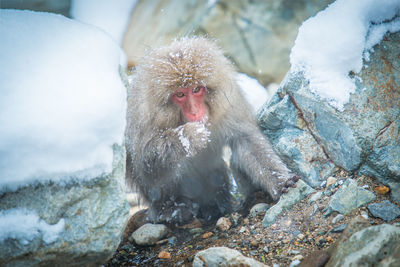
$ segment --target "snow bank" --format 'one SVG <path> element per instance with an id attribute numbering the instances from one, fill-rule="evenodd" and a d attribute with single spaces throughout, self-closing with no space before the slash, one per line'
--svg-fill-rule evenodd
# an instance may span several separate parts
<path id="1" fill-rule="evenodd" d="M 25 185 L 37 180 L 58 180 L 71 177 L 78 178 L 92 177 L 110 171 L 112 166 L 112 143 L 122 143 L 125 124 L 126 92 L 118 72 L 120 59 L 123 53 L 116 43 L 106 34 L 94 27 L 71 20 L 59 15 L 29 11 L 4 10 L 0 11 L 0 35 L 2 39 L 0 45 L 0 191 L 6 187 L 14 189 L 21 185 Z"/>
<path id="2" fill-rule="evenodd" d="M 71 0 L 70 16 L 75 19 L 98 27 L 104 30 L 112 36 L 120 45 L 123 39 L 124 34 L 129 21 L 131 12 L 136 4 L 137 0 L 116 0 L 112 1 L 108 0 Z"/>
<path id="3" fill-rule="evenodd" d="M 255 113 L 256 113 L 261 107 L 269 98 L 269 96 L 267 90 L 259 83 L 257 79 L 252 78 L 242 73 L 238 73 L 236 77 L 236 80 L 243 94 L 248 102 L 252 106 L 254 114 Z"/>
<path id="4" fill-rule="evenodd" d="M 54 225 L 50 225 L 45 222 L 39 218 L 37 214 L 34 212 L 23 209 L 10 209 L 12 210 L 0 211 L 0 243 L 9 238 L 16 239 L 23 245 L 30 243 L 35 237 L 41 237 L 45 243 L 51 243 L 57 240 L 59 234 L 63 231 L 65 223 L 63 218 L 58 223 Z"/>
<path id="5" fill-rule="evenodd" d="M 297 38 L 291 52 L 290 59 L 292 72 L 304 71 L 305 75 L 310 81 L 310 90 L 328 101 L 333 106 L 341 110 L 348 101 L 351 93 L 355 90 L 354 78 L 349 77 L 349 72 L 359 73 L 363 65 L 363 60 L 369 60 L 369 53 L 375 44 L 379 43 L 387 31 L 394 32 L 400 30 L 400 0 L 338 0 L 325 9 L 303 23 L 299 30 Z"/>

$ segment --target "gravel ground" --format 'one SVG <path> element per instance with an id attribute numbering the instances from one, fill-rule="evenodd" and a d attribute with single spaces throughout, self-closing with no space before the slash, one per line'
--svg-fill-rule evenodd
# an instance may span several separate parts
<path id="1" fill-rule="evenodd" d="M 281 214 L 273 225 L 265 228 L 261 223 L 265 213 L 260 214 L 255 217 L 249 217 L 248 215 L 230 214 L 226 216 L 233 223 L 230 229 L 224 232 L 217 229 L 215 225 L 203 226 L 199 223 L 185 229 L 170 227 L 170 233 L 166 239 L 159 241 L 157 245 L 148 247 L 140 247 L 126 240 L 122 243 L 113 256 L 104 266 L 191 266 L 196 253 L 213 246 L 224 246 L 238 250 L 245 256 L 253 258 L 270 266 L 275 263 L 281 266 L 289 266 L 293 260 L 301 260 L 313 251 L 322 250 L 331 246 L 340 236 L 344 226 L 353 218 L 359 215 L 367 216 L 371 226 L 384 223 L 381 219 L 373 218 L 365 207 L 359 208 L 350 215 L 345 215 L 343 219 L 333 223 L 332 220 L 337 216 L 336 212 L 325 218 L 323 214 L 323 210 L 329 201 L 330 197 L 323 197 L 309 205 L 310 196 L 298 203 L 291 209 Z M 353 176 L 360 184 L 377 195 L 376 203 L 386 199 L 390 199 L 390 193 L 382 194 L 373 189 L 381 185 L 375 180 L 368 177 Z M 344 180 L 349 178 L 345 172 L 341 171 L 335 175 L 338 180 Z M 262 194 L 256 196 L 257 202 L 263 202 Z M 400 222 L 399 217 L 390 224 Z M 317 191 L 324 191 L 323 188 Z"/>

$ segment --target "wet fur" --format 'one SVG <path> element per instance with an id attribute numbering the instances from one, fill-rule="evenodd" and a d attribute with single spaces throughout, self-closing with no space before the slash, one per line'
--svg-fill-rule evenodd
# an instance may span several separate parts
<path id="1" fill-rule="evenodd" d="M 196 37 L 178 40 L 167 46 L 152 50 L 141 60 L 134 73 L 132 86 L 128 93 L 127 126 L 126 130 L 127 166 L 127 180 L 130 185 L 139 189 L 142 196 L 150 205 L 149 217 L 153 221 L 177 221 L 179 224 L 192 217 L 211 218 L 230 211 L 230 186 L 227 168 L 222 159 L 222 147 L 228 145 L 232 150 L 231 167 L 237 179 L 260 188 L 269 193 L 273 200 L 278 200 L 283 183 L 292 176 L 260 131 L 250 107 L 241 93 L 236 82 L 234 68 L 214 42 L 204 38 Z M 178 87 L 187 87 L 193 85 L 203 85 L 208 89 L 205 102 L 209 110 L 209 119 L 206 127 L 211 132 L 209 144 L 201 143 L 189 126 L 184 123 L 179 110 L 171 101 L 170 96 Z M 191 140 L 191 148 L 193 152 L 190 157 L 182 144 L 177 133 L 176 127 L 183 127 L 187 137 Z M 178 214 L 172 215 L 174 209 L 178 210 Z"/>

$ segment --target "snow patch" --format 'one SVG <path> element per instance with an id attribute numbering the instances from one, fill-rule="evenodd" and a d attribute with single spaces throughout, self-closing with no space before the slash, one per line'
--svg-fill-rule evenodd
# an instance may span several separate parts
<path id="1" fill-rule="evenodd" d="M 137 2 L 137 0 L 116 0 L 112 1 L 108 0 L 72 0 L 71 3 L 70 13 L 71 17 L 82 22 L 90 24 L 98 27 L 110 34 L 115 41 L 121 44 L 123 40 L 124 34 L 128 25 L 131 13 Z"/>
<path id="2" fill-rule="evenodd" d="M 112 144 L 122 143 L 125 124 L 126 90 L 119 76 L 119 63 L 123 53 L 116 43 L 102 31 L 94 27 L 72 20 L 60 15 L 38 12 L 1 9 L 0 35 L 2 39 L 0 45 L 0 191 L 5 189 L 12 190 L 36 181 L 59 180 L 74 178 L 81 179 L 98 176 L 111 171 L 113 155 Z"/>
<path id="3" fill-rule="evenodd" d="M 7 239 L 13 239 L 18 240 L 20 244 L 25 245 L 29 244 L 33 239 L 37 237 L 41 237 L 44 242 L 48 244 L 56 241 L 59 235 L 64 229 L 65 223 L 63 218 L 57 224 L 51 225 L 40 219 L 38 215 L 34 212 L 23 209 L 12 209 L 10 210 L 0 210 L 0 243 Z"/>
<path id="4" fill-rule="evenodd" d="M 242 73 L 238 73 L 236 77 L 236 80 L 242 92 L 246 99 L 253 109 L 253 111 L 256 115 L 257 112 L 261 107 L 269 98 L 269 96 L 267 90 L 259 83 L 257 79 L 250 77 L 247 75 Z"/>
<path id="5" fill-rule="evenodd" d="M 310 82 L 310 90 L 327 101 L 335 108 L 343 110 L 344 106 L 349 100 L 350 95 L 355 89 L 354 79 L 349 76 L 350 72 L 357 73 L 361 71 L 363 64 L 363 59 L 368 60 L 373 47 L 381 41 L 385 33 L 398 31 L 400 27 L 400 0 L 337 0 L 315 16 L 308 19 L 301 26 L 290 56 L 291 72 L 304 72 L 305 76 Z"/>

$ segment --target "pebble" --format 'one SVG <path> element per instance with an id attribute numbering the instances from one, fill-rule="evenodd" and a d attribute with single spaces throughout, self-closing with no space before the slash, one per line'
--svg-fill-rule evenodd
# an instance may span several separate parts
<path id="1" fill-rule="evenodd" d="M 297 239 L 301 241 L 302 240 L 305 238 L 305 235 L 301 233 L 297 236 Z"/>
<path id="2" fill-rule="evenodd" d="M 171 254 L 169 252 L 165 251 L 161 251 L 158 255 L 158 258 L 163 259 L 169 259 L 171 258 Z"/>
<path id="3" fill-rule="evenodd" d="M 201 228 L 192 228 L 194 229 L 190 229 L 189 232 L 192 234 L 200 234 L 204 232 L 205 231 Z"/>
<path id="4" fill-rule="evenodd" d="M 326 181 L 326 188 L 330 187 L 330 186 L 335 184 L 337 181 L 337 179 L 333 177 L 328 177 Z"/>
<path id="5" fill-rule="evenodd" d="M 173 236 L 169 238 L 168 241 L 169 244 L 174 245 L 177 243 L 177 237 Z"/>
<path id="6" fill-rule="evenodd" d="M 300 251 L 296 250 L 289 250 L 288 253 L 288 255 L 299 255 L 300 253 Z"/>
<path id="7" fill-rule="evenodd" d="M 263 249 L 264 252 L 267 253 L 269 252 L 269 248 L 266 246 L 264 246 Z"/>
<path id="8" fill-rule="evenodd" d="M 259 243 L 257 240 L 251 240 L 250 243 L 251 246 L 256 247 L 260 244 Z"/>
<path id="9" fill-rule="evenodd" d="M 213 234 L 212 232 L 207 232 L 203 234 L 202 237 L 204 239 L 211 237 Z"/>
<path id="10" fill-rule="evenodd" d="M 344 231 L 347 225 L 348 224 L 343 224 L 331 230 L 332 233 L 340 233 Z"/>
<path id="11" fill-rule="evenodd" d="M 168 229 L 165 225 L 161 224 L 153 224 L 147 223 L 142 226 L 135 231 L 131 236 L 135 242 L 139 245 L 153 245 L 168 234 Z"/>
<path id="12" fill-rule="evenodd" d="M 249 215 L 250 213 L 250 217 L 255 217 L 259 214 L 265 212 L 268 208 L 269 210 L 270 205 L 266 203 L 259 203 L 255 205 L 250 209 Z"/>
<path id="13" fill-rule="evenodd" d="M 338 222 L 342 221 L 344 218 L 345 217 L 341 214 L 339 214 L 332 219 L 332 224 L 336 224 Z"/>
<path id="14" fill-rule="evenodd" d="M 313 209 L 313 215 L 315 215 L 318 210 L 318 205 L 316 204 L 314 204 Z"/>
<path id="15" fill-rule="evenodd" d="M 320 185 L 321 188 L 324 188 L 326 186 L 327 182 L 325 181 L 323 181 Z"/>
<path id="16" fill-rule="evenodd" d="M 362 211 L 361 214 L 362 217 L 368 220 L 369 218 L 369 216 L 367 212 L 366 211 Z"/>
<path id="17" fill-rule="evenodd" d="M 300 260 L 295 260 L 291 262 L 289 266 L 289 267 L 293 267 L 297 266 L 301 263 Z"/>
<path id="18" fill-rule="evenodd" d="M 393 204 L 388 200 L 384 200 L 383 202 L 370 204 L 367 207 L 368 209 L 374 217 L 380 218 L 387 222 L 391 222 L 392 221 L 396 218 L 400 216 L 400 208 Z"/>
<path id="19" fill-rule="evenodd" d="M 216 224 L 216 227 L 220 230 L 225 232 L 225 231 L 229 230 L 232 225 L 232 224 L 229 218 L 224 217 L 220 217 L 222 218 L 219 218 Z"/>
<path id="20" fill-rule="evenodd" d="M 304 259 L 304 256 L 303 256 L 301 254 L 294 256 L 292 259 L 293 261 L 298 260 L 300 261 Z"/>
<path id="21" fill-rule="evenodd" d="M 386 186 L 377 186 L 379 187 L 375 187 L 375 191 L 378 192 L 378 193 L 383 195 L 389 192 L 391 190 Z"/>

